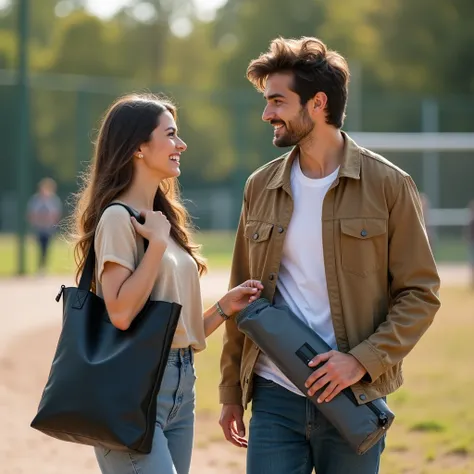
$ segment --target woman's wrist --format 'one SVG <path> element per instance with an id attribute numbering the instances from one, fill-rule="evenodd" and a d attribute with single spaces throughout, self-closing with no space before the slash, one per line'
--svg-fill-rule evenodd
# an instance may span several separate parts
<path id="1" fill-rule="evenodd" d="M 168 245 L 168 239 L 161 236 L 154 236 L 152 235 L 148 241 L 148 245 L 151 246 L 149 245 L 159 248 L 164 248 L 166 249 Z"/>
<path id="2" fill-rule="evenodd" d="M 225 300 L 221 299 L 216 302 L 216 309 L 220 316 L 225 320 L 229 319 L 232 315 L 230 308 L 228 308 L 225 302 Z"/>

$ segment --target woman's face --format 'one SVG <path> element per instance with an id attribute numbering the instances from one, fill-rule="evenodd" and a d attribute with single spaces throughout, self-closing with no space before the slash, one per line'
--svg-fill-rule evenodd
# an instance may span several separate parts
<path id="1" fill-rule="evenodd" d="M 159 124 L 153 131 L 149 142 L 142 144 L 136 155 L 138 159 L 143 160 L 149 169 L 162 179 L 177 177 L 180 175 L 180 159 L 181 153 L 187 149 L 187 145 L 177 136 L 177 127 L 174 119 L 172 115 L 169 111 L 165 111 L 160 115 Z"/>

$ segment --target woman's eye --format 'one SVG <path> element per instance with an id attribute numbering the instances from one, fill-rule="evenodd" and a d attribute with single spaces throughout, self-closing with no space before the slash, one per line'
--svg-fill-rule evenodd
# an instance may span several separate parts
<path id="1" fill-rule="evenodd" d="M 170 132 L 168 135 L 168 136 L 173 137 L 175 136 L 175 132 Z"/>

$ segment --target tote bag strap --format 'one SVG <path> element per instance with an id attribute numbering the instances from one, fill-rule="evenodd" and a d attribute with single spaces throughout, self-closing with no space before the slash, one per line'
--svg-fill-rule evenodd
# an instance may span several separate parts
<path id="1" fill-rule="evenodd" d="M 87 256 L 84 267 L 79 283 L 78 288 L 84 291 L 90 291 L 91 286 L 94 273 L 95 263 L 96 258 L 94 244 L 93 240 Z M 105 211 L 108 207 L 115 206 L 121 206 L 125 208 L 131 216 L 135 217 L 138 222 L 142 223 L 145 221 L 142 217 L 137 211 L 123 203 L 115 202 L 108 205 L 104 210 Z M 148 241 L 144 238 L 144 248 L 146 252 L 148 245 Z"/>

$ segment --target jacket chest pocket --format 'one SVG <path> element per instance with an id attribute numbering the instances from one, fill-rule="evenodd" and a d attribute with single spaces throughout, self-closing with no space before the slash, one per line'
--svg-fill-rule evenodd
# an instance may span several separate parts
<path id="1" fill-rule="evenodd" d="M 267 262 L 267 255 L 269 251 L 270 238 L 273 230 L 273 224 L 259 221 L 249 221 L 246 225 L 244 233 L 245 237 L 248 239 L 249 259 L 251 278 L 257 279 L 261 279 L 264 271 L 264 267 Z"/>
<path id="2" fill-rule="evenodd" d="M 341 250 L 342 266 L 343 270 L 364 277 L 379 270 L 386 260 L 388 244 L 387 239 L 387 220 L 382 218 L 353 218 L 349 219 L 341 219 L 340 223 L 341 229 Z"/>

